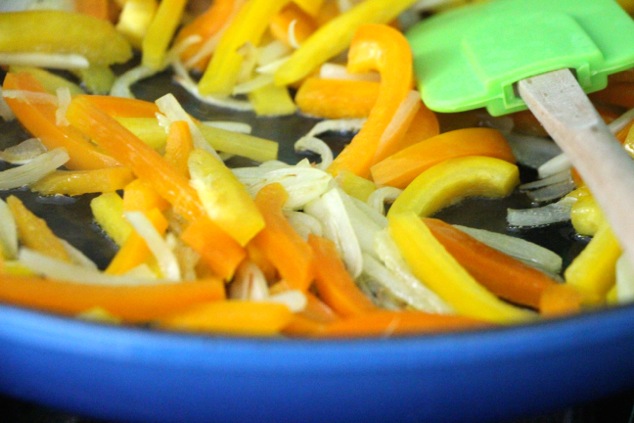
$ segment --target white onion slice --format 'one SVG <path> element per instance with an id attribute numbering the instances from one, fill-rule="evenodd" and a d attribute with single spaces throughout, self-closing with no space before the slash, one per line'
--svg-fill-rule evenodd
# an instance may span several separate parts
<path id="1" fill-rule="evenodd" d="M 325 79 L 354 80 L 358 80 L 374 82 L 380 81 L 380 77 L 378 73 L 374 72 L 362 73 L 349 73 L 344 65 L 327 62 L 320 67 L 319 73 L 319 77 Z"/>
<path id="2" fill-rule="evenodd" d="M 77 54 L 46 53 L 28 52 L 19 52 L 13 53 L 3 51 L 0 55 L 0 64 L 6 66 L 18 66 L 39 67 L 53 69 L 86 69 L 91 65 L 85 56 Z"/>
<path id="3" fill-rule="evenodd" d="M 566 197 L 555 203 L 549 204 L 545 206 L 525 209 L 507 209 L 507 221 L 510 226 L 521 227 L 531 227 L 542 226 L 570 220 L 570 214 L 572 206 L 576 200 L 571 197 Z"/>
<path id="4" fill-rule="evenodd" d="M 300 153 L 310 152 L 320 156 L 320 162 L 315 166 L 320 169 L 325 170 L 329 167 L 333 160 L 333 153 L 329 146 L 322 140 L 318 138 L 310 136 L 304 136 L 295 142 L 294 147 L 295 152 Z"/>
<path id="5" fill-rule="evenodd" d="M 323 236 L 323 228 L 320 221 L 316 218 L 303 212 L 295 211 L 285 211 L 285 215 L 290 224 L 301 237 L 306 240 L 309 234 L 315 234 L 313 235 Z"/>
<path id="6" fill-rule="evenodd" d="M 563 172 L 572 168 L 572 164 L 566 155 L 562 153 L 556 156 L 544 163 L 538 167 L 538 174 L 539 178 L 545 178 L 558 173 Z"/>
<path id="7" fill-rule="evenodd" d="M 125 212 L 125 216 L 136 232 L 145 240 L 148 248 L 156 259 L 163 277 L 168 280 L 175 281 L 180 280 L 180 270 L 178 260 L 165 240 L 148 219 L 142 212 L 135 211 Z"/>
<path id="8" fill-rule="evenodd" d="M 157 73 L 157 71 L 148 67 L 141 65 L 132 68 L 125 72 L 115 79 L 110 91 L 110 95 L 118 97 L 133 98 L 135 97 L 131 90 L 131 86 L 136 83 Z"/>
<path id="9" fill-rule="evenodd" d="M 70 124 L 66 117 L 66 113 L 72 99 L 70 89 L 67 87 L 59 87 L 56 91 L 57 97 L 57 101 L 58 105 L 55 116 L 56 116 L 56 126 L 69 126 Z"/>
<path id="10" fill-rule="evenodd" d="M 32 184 L 64 164 L 69 160 L 69 156 L 65 149 L 61 148 L 57 148 L 39 155 L 27 163 L 20 166 L 8 169 L 0 172 L 0 190 L 8 190 Z"/>
<path id="11" fill-rule="evenodd" d="M 513 132 L 509 132 L 504 134 L 518 163 L 534 169 L 536 169 L 548 161 L 561 153 L 560 147 L 549 138 L 520 134 Z"/>
<path id="12" fill-rule="evenodd" d="M 0 160 L 14 165 L 25 164 L 47 151 L 46 147 L 42 143 L 38 138 L 30 138 L 13 146 L 9 147 L 4 150 L 0 151 Z"/>
<path id="13" fill-rule="evenodd" d="M 329 132 L 358 132 L 364 125 L 367 119 L 365 118 L 356 118 L 354 119 L 329 119 L 321 121 L 314 125 L 312 129 L 305 136 L 314 137 Z"/>
<path id="14" fill-rule="evenodd" d="M 307 300 L 306 295 L 302 292 L 298 290 L 289 290 L 274 294 L 263 301 L 282 304 L 288 307 L 294 313 L 303 311 L 307 304 Z"/>
<path id="15" fill-rule="evenodd" d="M 362 273 L 363 263 L 361 247 L 349 215 L 348 214 L 342 196 L 346 195 L 337 188 L 332 188 L 325 193 L 318 199 L 310 202 L 304 207 L 304 211 L 320 220 L 324 228 L 324 236 L 334 242 L 339 253 L 348 271 L 354 279 Z"/>
<path id="16" fill-rule="evenodd" d="M 2 91 L 3 98 L 10 98 L 33 103 L 40 104 L 47 104 L 45 103 L 56 105 L 58 100 L 56 96 L 52 94 L 48 93 L 30 91 L 26 90 L 6 90 L 6 89 Z"/>
<path id="17" fill-rule="evenodd" d="M 269 291 L 266 279 L 260 268 L 251 261 L 245 260 L 238 268 L 234 278 L 229 288 L 229 298 L 233 299 L 261 301 L 269 298 Z"/>
<path id="18" fill-rule="evenodd" d="M 156 278 L 141 278 L 125 275 L 110 275 L 82 265 L 69 263 L 62 261 L 23 247 L 19 250 L 18 257 L 19 262 L 36 274 L 56 279 L 85 284 L 106 285 L 149 285 L 166 282 Z"/>
<path id="19" fill-rule="evenodd" d="M 11 121 L 15 119 L 15 116 L 12 110 L 6 101 L 4 95 L 2 94 L 3 92 L 2 88 L 0 86 L 0 118 L 1 118 L 5 121 Z"/>
<path id="20" fill-rule="evenodd" d="M 253 111 L 253 107 L 251 103 L 244 100 L 240 100 L 229 97 L 223 97 L 200 94 L 197 84 L 192 80 L 180 77 L 175 77 L 174 81 L 181 85 L 182 87 L 197 99 L 203 103 L 212 105 L 237 111 L 242 111 L 244 112 Z"/>
<path id="21" fill-rule="evenodd" d="M 386 186 L 387 187 L 382 187 L 375 190 L 371 193 L 367 200 L 367 204 L 374 210 L 382 215 L 386 215 L 386 209 L 385 204 L 393 202 L 400 194 L 402 190 L 398 188 Z"/>

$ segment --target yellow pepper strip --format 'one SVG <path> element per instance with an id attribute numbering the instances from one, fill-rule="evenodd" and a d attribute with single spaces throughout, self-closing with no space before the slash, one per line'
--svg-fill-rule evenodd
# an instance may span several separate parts
<path id="1" fill-rule="evenodd" d="M 116 27 L 117 31 L 124 35 L 135 48 L 142 49 L 142 42 L 156 12 L 158 5 L 157 0 L 126 0 L 122 7 Z"/>
<path id="2" fill-rule="evenodd" d="M 240 47 L 246 44 L 258 45 L 261 38 L 268 27 L 270 19 L 278 13 L 290 0 L 251 0 L 243 5 L 221 38 L 212 58 L 199 83 L 198 87 L 201 94 L 208 95 L 218 95 L 227 96 L 231 94 L 236 83 L 243 60 L 243 56 L 239 51 Z"/>
<path id="3" fill-rule="evenodd" d="M 365 202 L 368 198 L 378 187 L 371 181 L 348 171 L 343 171 L 338 174 L 336 179 L 339 185 L 347 194 Z"/>
<path id="4" fill-rule="evenodd" d="M 196 149 L 190 155 L 188 163 L 191 177 L 191 185 L 195 188 L 202 203 L 209 217 L 242 246 L 246 245 L 265 225 L 265 221 L 245 187 L 225 164 L 204 150 Z"/>
<path id="5" fill-rule="evenodd" d="M 303 11 L 312 16 L 317 16 L 325 0 L 293 0 L 293 3 L 303 10 Z"/>
<path id="6" fill-rule="evenodd" d="M 585 304 L 594 305 L 604 303 L 608 292 L 615 282 L 615 265 L 622 252 L 620 246 L 608 224 L 604 223 L 598 230 L 590 242 L 565 270 L 564 277 L 567 284 L 578 289 L 583 295 Z"/>
<path id="7" fill-rule="evenodd" d="M 118 246 L 122 246 L 132 231 L 132 227 L 124 217 L 123 199 L 115 192 L 108 192 L 100 195 L 91 200 L 90 205 L 93 217 L 99 226 Z"/>
<path id="8" fill-rule="evenodd" d="M 248 94 L 249 99 L 254 108 L 255 113 L 259 116 L 275 116 L 290 115 L 296 112 L 296 106 L 291 97 L 288 91 L 285 87 L 280 87 L 270 84 L 257 89 Z"/>
<path id="9" fill-rule="evenodd" d="M 165 58 L 167 50 L 178 25 L 179 25 L 187 0 L 162 0 L 148 28 L 145 36 L 142 42 L 142 64 L 154 70 L 159 70 L 163 68 L 165 64 Z"/>
<path id="10" fill-rule="evenodd" d="M 289 308 L 282 304 L 270 302 L 262 302 L 230 300 L 210 302 L 194 306 L 186 310 L 157 320 L 156 324 L 162 328 L 182 331 L 220 333 L 232 335 L 271 336 L 277 334 L 292 321 L 293 315 Z"/>
<path id="11" fill-rule="evenodd" d="M 204 124 L 199 124 L 198 128 L 207 142 L 216 150 L 222 152 L 247 158 L 260 162 L 277 159 L 279 144 L 274 141 L 252 135 L 232 131 Z M 164 130 L 159 124 L 158 120 L 154 118 L 134 117 L 117 117 L 116 120 L 123 126 L 155 150 L 161 150 L 165 145 L 167 135 Z"/>
<path id="12" fill-rule="evenodd" d="M 16 197 L 12 195 L 7 198 L 6 202 L 15 220 L 16 225 L 20 242 L 25 246 L 46 255 L 70 263 L 71 259 L 63 243 L 52 231 L 45 220 L 40 218 L 34 214 Z"/>
<path id="13" fill-rule="evenodd" d="M 423 172 L 410 183 L 397 198 L 389 209 L 389 214 L 398 214 L 404 212 L 413 212 L 421 216 L 427 217 L 447 206 L 455 204 L 465 198 L 472 196 L 481 196 L 491 198 L 501 198 L 509 195 L 519 183 L 519 172 L 516 165 L 500 159 L 481 156 L 471 156 L 452 159 L 437 164 Z"/>
<path id="14" fill-rule="evenodd" d="M 100 169 L 68 171 L 60 170 L 54 172 L 42 178 L 31 186 L 32 190 L 44 195 L 63 195 L 76 196 L 90 193 L 111 192 L 122 189 L 134 178 L 132 173 L 129 169 L 121 167 L 113 167 Z"/>
<path id="15" fill-rule="evenodd" d="M 410 211 L 389 215 L 388 225 L 389 231 L 403 257 L 410 267 L 415 276 L 435 292 L 455 309 L 458 314 L 497 323 L 511 323 L 531 319 L 532 313 L 513 306 L 499 299 L 476 281 L 447 251 L 440 242 L 436 239 L 423 221 L 415 212 Z"/>
<path id="16" fill-rule="evenodd" d="M 594 198 L 589 191 L 587 187 L 583 185 L 567 195 L 567 197 L 575 197 L 576 201 L 571 208 L 571 222 L 577 233 L 581 235 L 593 236 L 601 225 L 606 221 L 602 211 Z"/>
<path id="17" fill-rule="evenodd" d="M 91 64 L 100 65 L 110 65 L 114 63 L 124 63 L 132 57 L 132 49 L 125 37 L 118 33 L 110 22 L 82 14 L 51 10 L 34 10 L 29 11 L 0 13 L 0 51 L 7 53 L 23 53 L 32 52 L 70 54 L 77 54 L 85 57 Z"/>
<path id="18" fill-rule="evenodd" d="M 386 130 L 405 99 L 411 91 L 413 83 L 412 68 L 412 57 L 409 45 L 402 33 L 386 25 L 368 24 L 360 27 L 355 34 L 348 55 L 348 69 L 352 72 L 364 72 L 376 70 L 380 73 L 381 81 L 377 100 L 361 130 L 335 159 L 327 170 L 335 175 L 342 170 L 348 170 L 362 177 L 369 177 L 370 168 L 379 152 L 402 137 L 407 130 L 407 126 L 403 125 L 386 138 Z"/>
<path id="19" fill-rule="evenodd" d="M 287 62 L 282 65 L 275 73 L 275 83 L 283 87 L 299 81 L 310 74 L 324 62 L 342 52 L 349 46 L 355 32 L 362 24 L 371 23 L 377 23 L 381 24 L 389 22 L 414 3 L 417 0 L 365 0 L 348 11 L 338 16 L 322 26 L 295 51 Z M 394 64 L 400 62 L 393 62 L 389 65 L 401 71 L 405 66 Z"/>

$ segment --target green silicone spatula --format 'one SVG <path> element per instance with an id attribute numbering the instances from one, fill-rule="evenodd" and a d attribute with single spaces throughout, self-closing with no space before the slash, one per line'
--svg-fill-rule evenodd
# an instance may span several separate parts
<path id="1" fill-rule="evenodd" d="M 426 19 L 408 31 L 407 36 L 413 50 L 415 71 L 423 100 L 428 107 L 439 112 L 455 112 L 484 107 L 493 115 L 500 115 L 528 108 L 532 111 L 579 172 L 599 203 L 630 260 L 634 264 L 634 163 L 612 134 L 587 98 L 586 93 L 605 88 L 609 74 L 634 67 L 634 22 L 614 0 L 494 0 L 486 3 L 464 7 Z"/>

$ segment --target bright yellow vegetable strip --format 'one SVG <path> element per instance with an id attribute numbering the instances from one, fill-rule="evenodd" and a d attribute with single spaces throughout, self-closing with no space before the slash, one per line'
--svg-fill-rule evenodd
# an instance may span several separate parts
<path id="1" fill-rule="evenodd" d="M 597 203 L 595 198 L 588 192 L 587 194 L 578 196 L 577 201 L 572 205 L 571 212 L 571 222 L 577 233 L 581 235 L 593 236 L 601 225 L 605 222 L 605 216 Z M 587 190 L 587 188 L 583 187 L 574 191 Z"/>
<path id="2" fill-rule="evenodd" d="M 111 192 L 122 189 L 134 178 L 132 173 L 129 169 L 121 167 L 112 167 L 100 169 L 68 171 L 60 170 L 54 172 L 44 177 L 32 185 L 30 189 L 44 195 L 65 195 L 76 196 L 90 193 Z"/>
<path id="3" fill-rule="evenodd" d="M 142 42 L 142 64 L 154 70 L 159 70 L 163 68 L 167 50 L 178 25 L 179 25 L 187 0 L 162 0 L 148 28 L 145 36 Z"/>
<path id="4" fill-rule="evenodd" d="M 390 215 L 405 212 L 413 212 L 421 216 L 430 216 L 445 207 L 456 203 L 467 197 L 480 196 L 491 198 L 501 198 L 509 195 L 519 183 L 519 172 L 517 166 L 500 159 L 480 156 L 466 157 L 451 159 L 435 165 L 422 173 L 409 184 L 393 203 L 389 211 Z"/>
<path id="5" fill-rule="evenodd" d="M 285 305 L 278 303 L 231 300 L 227 301 L 219 301 L 196 305 L 186 310 L 160 319 L 156 322 L 159 327 L 166 329 L 171 329 L 192 332 L 209 332 L 235 335 L 268 336 L 277 334 L 292 320 L 293 314 Z"/>
<path id="6" fill-rule="evenodd" d="M 188 163 L 191 180 L 190 184 L 195 188 L 202 203 L 210 218 L 242 246 L 246 245 L 265 225 L 265 221 L 245 187 L 224 163 L 202 149 L 195 149 L 190 155 Z"/>
<path id="7" fill-rule="evenodd" d="M 119 34 L 110 22 L 82 14 L 51 10 L 34 10 L 30 11 L 0 13 L 0 51 L 7 53 L 39 52 L 44 53 L 76 54 L 84 56 L 91 64 L 102 65 L 127 62 L 132 56 L 132 48 L 125 38 Z"/>
<path id="8" fill-rule="evenodd" d="M 434 237 L 429 229 L 415 212 L 403 212 L 389 215 L 389 230 L 402 255 L 416 276 L 446 301 L 461 315 L 493 322 L 504 323 L 511 323 L 531 319 L 532 313 L 505 303 L 483 287 L 460 265 Z"/>
<path id="9" fill-rule="evenodd" d="M 378 187 L 370 180 L 357 175 L 349 171 L 340 171 L 336 178 L 339 185 L 347 194 L 365 202 L 368 198 Z"/>
<path id="10" fill-rule="evenodd" d="M 227 96 L 231 94 L 238 78 L 240 68 L 243 62 L 243 57 L 239 51 L 240 47 L 248 43 L 258 45 L 261 38 L 268 26 L 270 19 L 278 13 L 290 0 L 250 0 L 241 8 L 221 38 L 212 58 L 199 83 L 199 90 L 202 95 L 220 95 Z"/>
<path id="11" fill-rule="evenodd" d="M 119 15 L 119 19 L 117 23 L 116 28 L 120 33 L 124 35 L 133 46 L 140 49 L 142 48 L 142 41 L 150 25 L 158 7 L 157 0 L 126 0 Z"/>
<path id="12" fill-rule="evenodd" d="M 316 16 L 321 8 L 325 0 L 293 0 L 293 4 L 294 3 L 305 12 L 312 16 Z"/>
<path id="13" fill-rule="evenodd" d="M 289 85 L 302 79 L 308 75 L 324 62 L 342 52 L 348 47 L 357 28 L 363 24 L 370 23 L 388 23 L 417 0 L 365 0 L 346 12 L 333 19 L 321 27 L 294 52 L 288 61 L 281 66 L 275 73 L 275 84 L 282 86 Z"/>
<path id="14" fill-rule="evenodd" d="M 40 218 L 34 214 L 16 197 L 12 195 L 5 200 L 15 220 L 19 239 L 22 245 L 46 255 L 63 261 L 70 262 L 71 260 L 62 241 L 53 233 L 45 220 Z"/>
<path id="15" fill-rule="evenodd" d="M 272 85 L 266 85 L 249 93 L 248 97 L 255 111 L 258 116 L 273 116 L 290 115 L 296 112 L 296 106 L 291 97 L 288 91 L 285 87 L 280 87 Z"/>
<path id="16" fill-rule="evenodd" d="M 109 192 L 100 195 L 91 200 L 90 205 L 93 217 L 102 230 L 119 246 L 123 245 L 132 231 L 132 227 L 123 215 L 124 210 L 123 205 L 123 199 L 115 192 Z"/>
<path id="17" fill-rule="evenodd" d="M 215 150 L 229 154 L 236 155 L 261 162 L 277 159 L 279 145 L 277 142 L 248 134 L 236 132 L 220 128 L 205 124 L 200 124 L 198 127 L 204 138 Z M 164 129 L 159 124 L 156 118 L 129 117 L 118 117 L 117 120 L 120 124 L 133 133 L 151 147 L 156 150 L 160 150 L 164 147 L 167 136 Z"/>
<path id="18" fill-rule="evenodd" d="M 609 225 L 604 223 L 598 230 L 590 242 L 565 270 L 564 277 L 567 284 L 578 289 L 584 295 L 584 302 L 591 304 L 597 304 L 604 303 L 608 292 L 615 282 L 615 269 L 616 263 L 622 251 Z"/>

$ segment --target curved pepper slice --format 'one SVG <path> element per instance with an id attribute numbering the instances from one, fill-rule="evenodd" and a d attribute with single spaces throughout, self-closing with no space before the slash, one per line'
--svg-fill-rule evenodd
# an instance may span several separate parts
<path id="1" fill-rule="evenodd" d="M 505 303 L 477 282 L 451 255 L 434 236 L 428 227 L 418 215 L 411 210 L 389 215 L 388 224 L 389 231 L 405 260 L 418 278 L 452 306 L 459 314 L 469 317 L 499 323 L 510 323 L 530 319 L 532 313 Z"/>
<path id="2" fill-rule="evenodd" d="M 475 196 L 481 196 L 491 198 L 501 198 L 509 195 L 519 183 L 519 171 L 516 165 L 499 159 L 479 156 L 472 156 L 447 160 L 428 169 L 415 178 L 397 198 L 391 206 L 388 214 L 393 215 L 405 212 L 413 212 L 421 216 L 429 216 L 447 206 L 457 203 L 466 197 Z"/>
<path id="3" fill-rule="evenodd" d="M 348 11 L 336 17 L 321 27 L 296 50 L 287 62 L 282 65 L 275 73 L 275 84 L 280 85 L 289 85 L 304 78 L 324 62 L 342 52 L 349 46 L 355 32 L 361 25 L 369 23 L 381 24 L 389 22 L 414 3 L 417 0 L 367 0 L 360 3 Z M 390 65 L 398 71 L 405 67 L 398 62 L 394 62 Z M 398 67 L 395 63 L 399 63 Z"/>
<path id="4" fill-rule="evenodd" d="M 382 138 L 397 111 L 412 89 L 413 80 L 412 71 L 412 57 L 409 45 L 402 34 L 389 26 L 376 24 L 366 24 L 357 30 L 351 45 L 348 57 L 348 69 L 352 72 L 364 72 L 376 70 L 380 73 L 381 81 L 377 100 L 366 122 L 360 131 L 329 166 L 328 171 L 336 175 L 343 170 L 347 170 L 364 177 L 368 176 L 376 154 L 383 144 L 387 144 L 403 135 L 406 129 L 388 137 L 389 139 Z"/>
<path id="5" fill-rule="evenodd" d="M 93 65 L 106 65 L 125 62 L 132 58 L 132 48 L 124 36 L 117 32 L 113 25 L 107 21 L 82 14 L 51 10 L 0 13 L 0 52 L 20 53 L 33 52 L 71 54 L 83 55 Z"/>

